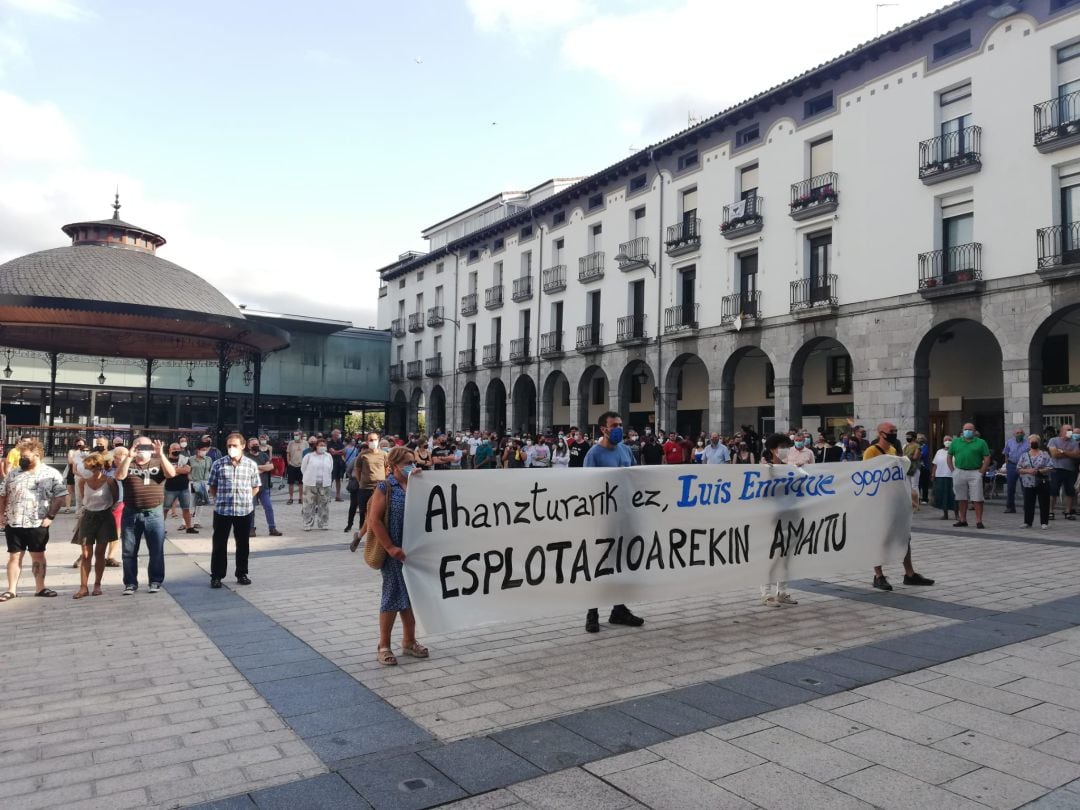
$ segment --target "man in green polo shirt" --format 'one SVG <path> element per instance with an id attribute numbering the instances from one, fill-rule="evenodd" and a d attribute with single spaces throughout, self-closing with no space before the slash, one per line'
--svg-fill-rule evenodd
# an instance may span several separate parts
<path id="1" fill-rule="evenodd" d="M 977 529 L 985 528 L 983 521 L 984 491 L 983 486 L 984 476 L 991 462 L 989 447 L 983 439 L 975 435 L 975 429 L 973 423 L 964 423 L 961 435 L 952 441 L 948 450 L 948 466 L 953 472 L 953 488 L 958 505 L 959 520 L 954 527 L 966 527 L 968 502 L 973 502 Z"/>
<path id="2" fill-rule="evenodd" d="M 473 462 L 474 469 L 482 470 L 487 469 L 495 469 L 496 465 L 494 452 L 491 441 L 482 438 L 477 447 Z"/>

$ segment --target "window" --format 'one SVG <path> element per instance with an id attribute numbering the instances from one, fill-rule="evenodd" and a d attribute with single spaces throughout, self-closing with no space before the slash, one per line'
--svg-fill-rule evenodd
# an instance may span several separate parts
<path id="1" fill-rule="evenodd" d="M 1080 0 L 1051 0 L 1050 5 L 1050 9 L 1051 13 L 1067 8 L 1080 2 Z"/>
<path id="2" fill-rule="evenodd" d="M 468 323 L 467 328 L 466 345 L 469 350 L 475 351 L 476 343 L 476 323 Z"/>
<path id="3" fill-rule="evenodd" d="M 809 118 L 833 109 L 834 103 L 832 90 L 808 100 L 804 104 L 804 117 Z"/>
<path id="4" fill-rule="evenodd" d="M 736 132 L 735 141 L 737 147 L 745 146 L 756 141 L 760 138 L 760 131 L 758 123 L 750 126 Z"/>
<path id="5" fill-rule="evenodd" d="M 404 289 L 406 285 L 406 280 L 404 277 L 400 279 L 398 285 L 399 289 Z"/>
<path id="6" fill-rule="evenodd" d="M 682 171 L 693 168 L 696 168 L 699 164 L 698 152 L 693 151 L 681 155 L 677 160 L 677 170 Z"/>
<path id="7" fill-rule="evenodd" d="M 828 284 L 827 277 L 830 271 L 831 261 L 831 231 L 823 234 L 818 234 L 807 237 L 809 252 L 809 277 L 811 281 L 812 292 L 820 287 Z"/>
<path id="8" fill-rule="evenodd" d="M 502 251 L 504 248 L 504 238 L 499 238 L 494 240 L 492 250 L 494 252 Z"/>
<path id="9" fill-rule="evenodd" d="M 560 238 L 552 241 L 553 265 L 556 266 L 563 264 L 564 239 Z"/>
<path id="10" fill-rule="evenodd" d="M 829 356 L 827 367 L 827 385 L 829 394 L 850 394 L 852 389 L 852 380 L 851 359 L 848 354 Z"/>
<path id="11" fill-rule="evenodd" d="M 566 215 L 564 211 L 561 211 L 554 214 L 552 221 L 553 227 L 559 226 L 565 224 L 566 220 Z"/>
<path id="12" fill-rule="evenodd" d="M 756 196 L 759 185 L 759 169 L 757 163 L 742 169 L 740 173 L 740 199 L 743 200 Z"/>
<path id="13" fill-rule="evenodd" d="M 520 277 L 526 277 L 531 275 L 532 264 L 531 261 L 532 256 L 531 251 L 525 251 L 521 254 L 520 261 Z"/>
<path id="14" fill-rule="evenodd" d="M 974 239 L 973 232 L 974 214 L 963 214 L 956 216 L 948 217 L 943 219 L 942 228 L 943 248 L 947 251 L 951 248 L 972 243 Z"/>
<path id="15" fill-rule="evenodd" d="M 589 233 L 589 247 L 590 253 L 599 252 L 602 248 L 602 223 L 597 223 L 590 228 Z"/>
<path id="16" fill-rule="evenodd" d="M 972 44 L 971 34 L 971 30 L 969 29 L 949 37 L 934 44 L 933 49 L 933 61 L 939 61 L 964 51 L 970 49 Z"/>
<path id="17" fill-rule="evenodd" d="M 423 281 L 424 277 L 424 271 L 420 269 L 417 273 L 417 277 L 416 278 L 417 282 L 419 282 Z"/>
<path id="18" fill-rule="evenodd" d="M 440 262 L 436 264 L 436 274 L 442 274 L 444 271 L 444 262 Z"/>
<path id="19" fill-rule="evenodd" d="M 493 286 L 500 286 L 503 282 L 503 261 L 494 262 L 493 269 L 493 273 L 492 277 L 493 281 Z"/>
<path id="20" fill-rule="evenodd" d="M 773 367 L 771 363 L 767 362 L 766 366 L 765 383 L 765 395 L 767 399 L 773 399 L 775 394 L 775 376 Z"/>
<path id="21" fill-rule="evenodd" d="M 593 405 L 606 405 L 606 396 L 604 378 L 597 376 L 592 381 L 592 396 L 591 401 Z"/>
<path id="22" fill-rule="evenodd" d="M 645 172 L 630 179 L 629 186 L 629 190 L 631 193 L 645 188 L 647 181 L 647 176 Z"/>
<path id="23" fill-rule="evenodd" d="M 470 271 L 468 279 L 468 290 L 470 294 L 475 294 L 478 289 L 478 275 L 477 271 Z"/>
<path id="24" fill-rule="evenodd" d="M 1061 334 L 1047 336 L 1044 341 L 1042 352 L 1043 378 L 1043 385 L 1069 385 L 1068 335 Z"/>
<path id="25" fill-rule="evenodd" d="M 646 208 L 642 206 L 631 211 L 629 225 L 629 238 L 632 240 L 644 235 L 646 226 L 645 225 Z"/>
<path id="26" fill-rule="evenodd" d="M 971 97 L 972 93 L 971 83 L 969 82 L 951 89 L 943 91 L 939 94 L 939 105 L 943 108 L 950 105 Z"/>
<path id="27" fill-rule="evenodd" d="M 524 241 L 532 238 L 533 234 L 533 227 L 530 225 L 522 227 L 519 233 L 519 241 Z"/>
<path id="28" fill-rule="evenodd" d="M 443 306 L 443 286 L 440 285 L 435 288 L 434 303 L 435 306 Z"/>
<path id="29" fill-rule="evenodd" d="M 476 249 L 471 249 L 468 254 L 467 259 L 468 262 L 473 262 L 478 260 L 480 255 L 480 251 Z"/>
<path id="30" fill-rule="evenodd" d="M 414 347 L 413 356 L 414 360 L 418 360 L 422 358 L 422 341 L 418 340 L 414 342 Z"/>
<path id="31" fill-rule="evenodd" d="M 603 193 L 590 196 L 588 200 L 588 210 L 593 210 L 603 206 Z"/>
<path id="32" fill-rule="evenodd" d="M 753 251 L 737 255 L 739 274 L 739 292 L 743 295 L 744 302 L 748 300 L 756 290 L 758 265 L 758 253 Z"/>
<path id="33" fill-rule="evenodd" d="M 833 160 L 832 136 L 821 139 L 810 144 L 810 177 L 814 178 L 832 172 Z"/>

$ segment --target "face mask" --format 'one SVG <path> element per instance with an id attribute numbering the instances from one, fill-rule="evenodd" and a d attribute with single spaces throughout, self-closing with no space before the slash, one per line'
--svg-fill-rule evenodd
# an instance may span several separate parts
<path id="1" fill-rule="evenodd" d="M 609 432 L 609 438 L 612 443 L 617 444 L 621 443 L 624 437 L 623 428 L 620 426 L 611 429 Z"/>
<path id="2" fill-rule="evenodd" d="M 1022 435 L 1024 434 L 1019 432 L 1015 434 L 1015 438 L 1018 440 L 1022 440 L 1024 436 Z"/>
<path id="3" fill-rule="evenodd" d="M 31 465 L 31 460 L 27 458 L 23 457 L 24 458 L 20 458 L 19 463 L 20 469 L 25 471 L 29 469 Z"/>
<path id="4" fill-rule="evenodd" d="M 697 445 L 698 448 L 703 448 L 704 444 L 703 442 L 698 442 Z"/>
<path id="5" fill-rule="evenodd" d="M 379 443 L 376 439 L 368 442 L 369 449 L 373 450 L 377 450 L 379 447 Z"/>
<path id="6" fill-rule="evenodd" d="M 252 445 L 248 447 L 248 452 L 253 454 L 259 452 L 259 446 L 257 445 Z"/>
<path id="7" fill-rule="evenodd" d="M 885 437 L 889 443 L 894 443 L 897 441 L 897 432 L 892 432 L 884 435 Z"/>
<path id="8" fill-rule="evenodd" d="M 526 442 L 526 445 L 530 447 L 533 445 L 533 442 L 530 440 Z"/>
<path id="9" fill-rule="evenodd" d="M 188 446 L 188 442 L 184 441 L 180 441 L 179 444 L 180 448 L 183 449 L 187 447 Z"/>
<path id="10" fill-rule="evenodd" d="M 964 438 L 969 439 L 973 438 L 974 434 L 974 431 L 969 429 L 964 429 L 963 434 Z"/>
<path id="11" fill-rule="evenodd" d="M 315 451 L 319 454 L 324 454 L 328 451 L 327 450 L 326 446 L 318 446 Z"/>
<path id="12" fill-rule="evenodd" d="M 416 468 L 415 464 L 405 464 L 400 469 L 401 474 L 406 478 L 408 478 Z"/>
<path id="13" fill-rule="evenodd" d="M 804 442 L 802 441 L 797 441 L 793 444 L 796 449 L 800 449 L 804 447 Z"/>
<path id="14" fill-rule="evenodd" d="M 299 434 L 294 434 L 293 437 L 293 439 L 298 441 L 301 440 L 301 435 Z"/>
<path id="15" fill-rule="evenodd" d="M 1031 441 L 1029 446 L 1033 449 L 1038 449 L 1040 445 L 1040 441 Z"/>
<path id="16" fill-rule="evenodd" d="M 717 440 L 710 440 L 710 444 L 715 447 L 716 446 L 717 446 L 719 442 L 718 438 Z"/>
<path id="17" fill-rule="evenodd" d="M 197 453 L 197 457 L 202 458 L 204 458 L 206 454 L 205 450 L 200 448 L 196 451 Z"/>
<path id="18" fill-rule="evenodd" d="M 233 459 L 238 459 L 242 457 L 243 453 L 243 449 L 241 447 L 231 446 L 227 448 L 228 456 Z"/>
<path id="19" fill-rule="evenodd" d="M 311 443 L 309 443 L 310 448 L 314 449 L 316 448 L 316 444 L 313 442 Z"/>
<path id="20" fill-rule="evenodd" d="M 179 458 L 179 453 L 170 453 L 169 457 L 171 461 L 177 461 Z"/>
<path id="21" fill-rule="evenodd" d="M 152 451 L 146 450 L 140 450 L 136 452 L 136 459 L 141 463 L 146 463 L 151 459 L 152 455 Z"/>
<path id="22" fill-rule="evenodd" d="M 945 440 L 942 445 L 946 448 L 948 448 L 951 444 L 951 440 Z"/>
<path id="23" fill-rule="evenodd" d="M 1080 439 L 1080 433 L 1073 432 L 1070 437 L 1074 440 L 1076 440 Z"/>
<path id="24" fill-rule="evenodd" d="M 559 439 L 563 439 L 565 434 L 561 433 L 557 435 Z"/>

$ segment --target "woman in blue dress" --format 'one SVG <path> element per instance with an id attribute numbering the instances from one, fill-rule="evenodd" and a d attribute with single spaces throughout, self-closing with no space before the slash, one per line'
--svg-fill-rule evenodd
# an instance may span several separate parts
<path id="1" fill-rule="evenodd" d="M 403 575 L 403 564 L 407 557 L 402 548 L 406 490 L 409 475 L 415 470 L 414 452 L 406 447 L 395 447 L 386 456 L 386 479 L 376 487 L 368 506 L 367 523 L 388 554 L 382 567 L 382 591 L 379 622 L 380 630 L 377 659 L 381 665 L 393 666 L 398 664 L 391 647 L 391 634 L 396 618 L 400 613 L 403 633 L 402 654 L 420 658 L 428 658 L 428 649 L 417 642 L 415 636 L 415 619 Z"/>

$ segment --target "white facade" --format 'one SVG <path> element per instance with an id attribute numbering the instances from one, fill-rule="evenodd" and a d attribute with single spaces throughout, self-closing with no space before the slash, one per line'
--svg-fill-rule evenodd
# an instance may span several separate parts
<path id="1" fill-rule="evenodd" d="M 1063 318 L 1074 299 L 1071 258 L 1036 244 L 1036 231 L 1080 220 L 1080 140 L 1067 125 L 1080 117 L 1080 3 L 1035 0 L 1023 12 L 1000 17 L 1000 5 L 969 1 L 938 12 L 566 188 L 494 198 L 423 233 L 433 247 L 429 254 L 381 269 L 387 293 L 379 300 L 379 328 L 440 303 L 455 322 L 393 339 L 392 364 L 442 356 L 442 373 L 393 384 L 395 400 L 429 407 L 429 426 L 536 429 L 591 420 L 609 406 L 636 414 L 640 424 L 724 429 L 747 422 L 769 429 L 773 420 L 819 426 L 886 418 L 940 433 L 972 413 L 995 422 L 988 433 L 1045 413 L 1080 411 L 1080 392 L 1045 393 L 1030 374 L 1046 334 L 1068 333 L 1067 389 L 1079 376 L 1080 345 Z M 1033 145 L 1032 105 L 1061 97 L 1051 113 L 1059 127 L 1041 149 Z M 747 212 L 762 214 L 760 226 L 722 232 L 726 209 L 748 195 Z M 638 236 L 647 238 L 647 261 L 622 271 L 615 254 Z M 466 233 L 461 223 L 497 202 L 510 215 Z M 577 352 L 578 327 L 599 323 L 601 351 Z M 543 289 L 543 270 L 565 264 L 566 288 L 552 293 Z M 540 356 L 541 336 L 562 331 L 563 356 Z M 508 362 L 513 338 L 529 338 L 525 362 Z M 530 275 L 532 295 L 513 301 L 514 279 Z M 458 367 L 475 333 L 476 371 Z M 503 286 L 503 305 L 485 307 L 485 290 Z M 602 253 L 602 277 L 579 281 L 579 266 L 595 269 Z M 483 364 L 483 346 L 499 344 L 500 363 Z M 462 297 L 477 291 L 476 315 L 462 315 Z M 792 200 L 809 196 L 811 205 L 791 216 Z M 480 394 L 479 418 L 466 385 L 474 382 Z M 432 404 L 445 424 L 430 422 Z"/>

